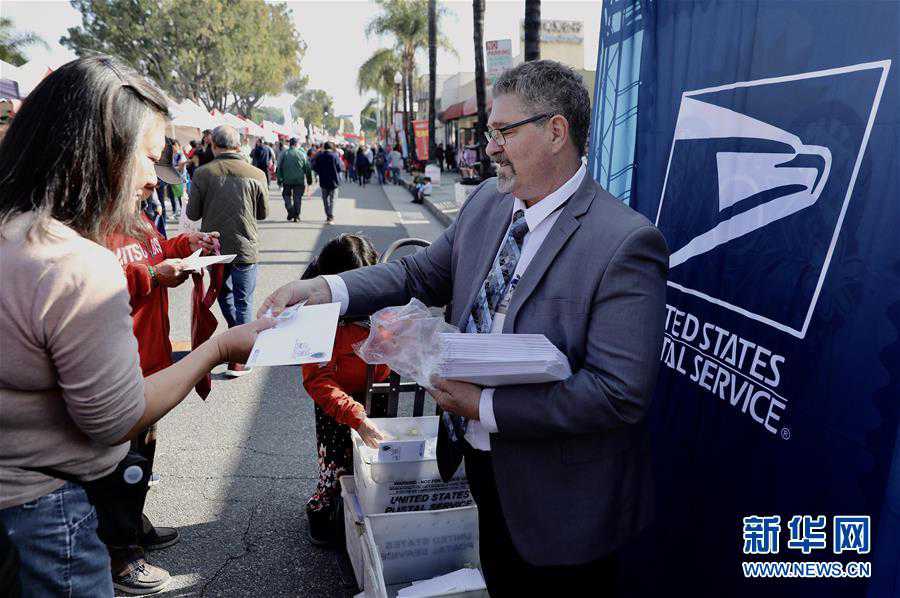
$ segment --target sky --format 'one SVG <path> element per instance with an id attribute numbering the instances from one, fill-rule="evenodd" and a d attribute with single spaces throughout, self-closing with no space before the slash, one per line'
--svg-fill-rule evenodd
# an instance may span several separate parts
<path id="1" fill-rule="evenodd" d="M 310 87 L 325 90 L 333 97 L 337 114 L 350 114 L 358 124 L 359 113 L 368 99 L 357 92 L 356 77 L 359 66 L 380 47 L 392 45 L 390 39 L 366 38 L 365 26 L 378 11 L 376 2 L 355 0 L 292 0 L 285 3 L 292 9 L 296 29 L 308 47 L 301 64 L 302 72 L 308 76 Z M 0 15 L 13 19 L 15 29 L 35 32 L 49 44 L 48 50 L 35 45 L 27 50 L 29 59 L 57 66 L 75 57 L 73 53 L 58 43 L 68 28 L 81 24 L 80 13 L 65 0 L 1 0 Z M 474 70 L 472 1 L 440 1 L 450 12 L 440 23 L 441 29 L 456 47 L 457 56 L 443 51 L 438 52 L 438 74 L 449 74 Z M 585 68 L 595 68 L 602 1 L 576 0 L 542 0 L 542 19 L 578 20 L 584 22 Z M 484 40 L 511 38 L 513 56 L 520 54 L 519 23 L 524 17 L 524 0 L 486 0 Z M 418 58 L 421 72 L 427 72 L 427 48 L 423 48 Z M 274 105 L 285 102 L 285 97 L 268 102 Z"/>

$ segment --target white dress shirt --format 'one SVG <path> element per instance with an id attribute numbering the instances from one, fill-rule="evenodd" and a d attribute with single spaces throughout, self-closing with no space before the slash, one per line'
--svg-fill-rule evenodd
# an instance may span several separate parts
<path id="1" fill-rule="evenodd" d="M 491 334 L 502 334 L 507 307 L 517 284 L 541 246 L 561 213 L 560 207 L 565 204 L 580 186 L 586 174 L 586 168 L 583 162 L 580 167 L 570 179 L 556 190 L 529 208 L 519 198 L 515 198 L 510 216 L 510 226 L 516 210 L 524 210 L 528 231 L 523 240 L 521 252 L 510 286 L 492 321 Z M 497 433 L 498 429 L 493 410 L 493 388 L 486 388 L 482 390 L 479 408 L 480 421 L 469 421 L 465 438 L 474 449 L 490 451 L 490 433 Z M 346 285 L 340 277 L 335 275 L 323 276 L 331 289 L 332 301 L 341 303 L 341 314 L 345 313 L 349 306 L 349 294 Z"/>

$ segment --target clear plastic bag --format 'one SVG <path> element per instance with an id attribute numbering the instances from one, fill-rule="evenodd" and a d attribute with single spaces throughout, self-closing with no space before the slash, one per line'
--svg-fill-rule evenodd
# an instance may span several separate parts
<path id="1" fill-rule="evenodd" d="M 356 354 L 368 364 L 386 364 L 394 371 L 424 387 L 431 388 L 430 379 L 432 375 L 438 373 L 442 354 L 442 342 L 441 333 L 458 332 L 457 328 L 447 323 L 440 317 L 433 316 L 427 307 L 419 300 L 413 298 L 407 305 L 384 308 L 370 317 L 370 332 L 367 339 L 353 346 Z"/>

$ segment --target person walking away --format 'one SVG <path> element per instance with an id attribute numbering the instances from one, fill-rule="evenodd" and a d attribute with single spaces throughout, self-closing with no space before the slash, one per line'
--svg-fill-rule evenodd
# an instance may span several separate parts
<path id="1" fill-rule="evenodd" d="M 444 148 L 442 143 L 436 147 L 435 152 L 435 156 L 436 162 L 439 167 L 442 175 L 444 171 L 444 161 L 445 153 Z"/>
<path id="2" fill-rule="evenodd" d="M 309 538 L 315 545 L 333 545 L 340 534 L 337 528 L 343 526 L 343 521 L 336 518 L 341 499 L 338 478 L 353 471 L 350 428 L 357 431 L 368 446 L 376 448 L 384 436 L 367 416 L 364 407 L 367 365 L 355 354 L 353 346 L 367 338 L 369 332 L 367 319 L 346 318 L 339 321 L 331 361 L 325 364 L 309 364 L 302 367 L 302 384 L 315 405 L 315 428 L 319 470 L 317 486 L 305 504 Z M 377 263 L 377 254 L 371 242 L 363 236 L 344 234 L 329 241 L 303 274 L 301 279 L 310 279 L 323 274 L 336 274 Z M 380 365 L 375 367 L 375 382 L 385 382 L 391 374 L 388 366 Z"/>
<path id="3" fill-rule="evenodd" d="M 203 166 L 211 162 L 215 159 L 215 155 L 212 150 L 212 142 L 211 138 L 212 132 L 211 130 L 203 130 L 201 149 L 198 154 L 198 166 Z"/>
<path id="4" fill-rule="evenodd" d="M 356 168 L 355 153 L 349 144 L 344 147 L 343 154 L 343 158 L 347 173 L 350 181 L 354 182 L 358 182 L 358 174 Z"/>
<path id="5" fill-rule="evenodd" d="M 220 232 L 221 254 L 236 254 L 234 261 L 225 266 L 223 286 L 218 295 L 219 306 L 230 328 L 253 321 L 253 295 L 256 285 L 259 254 L 259 233 L 257 221 L 267 218 L 268 183 L 264 174 L 250 164 L 240 153 L 240 137 L 235 128 L 228 125 L 220 125 L 212 131 L 212 146 L 216 157 L 214 161 L 196 170 L 193 194 L 188 204 L 188 219 L 201 221 L 201 232 Z M 249 371 L 242 363 L 231 362 L 226 372 L 229 377 L 240 377 Z"/>
<path id="6" fill-rule="evenodd" d="M 378 176 L 379 184 L 384 185 L 386 181 L 385 172 L 386 174 L 386 154 L 382 146 L 379 145 L 375 154 L 374 163 Z"/>
<path id="7" fill-rule="evenodd" d="M 314 146 L 309 147 L 306 152 L 308 161 L 312 168 L 314 164 L 316 156 L 318 155 L 319 149 L 317 145 L 312 145 Z M 314 181 L 318 182 L 318 175 L 313 168 L 313 175 Z"/>
<path id="8" fill-rule="evenodd" d="M 180 205 L 172 187 L 180 183 L 181 179 L 176 173 L 172 173 L 172 177 L 160 177 L 158 189 L 158 195 L 163 208 L 163 219 L 168 218 L 165 202 L 168 197 L 172 208 L 173 219 L 178 220 L 176 215 L 179 211 Z M 175 140 L 166 136 L 165 145 L 160 162 L 163 165 L 172 166 L 174 158 L 174 150 Z M 171 172 L 167 168 L 166 172 Z"/>
<path id="9" fill-rule="evenodd" d="M 156 222 L 157 230 L 164 238 L 167 237 L 167 213 L 165 201 L 165 195 L 170 185 L 159 179 L 154 194 L 156 201 L 153 206 L 157 211 L 158 217 L 155 222 Z"/>
<path id="10" fill-rule="evenodd" d="M 366 185 L 368 178 L 369 161 L 366 155 L 364 148 L 360 147 L 357 151 L 355 157 L 355 164 L 357 175 L 358 184 L 362 187 Z"/>
<path id="11" fill-rule="evenodd" d="M 326 217 L 326 224 L 334 224 L 333 207 L 335 191 L 339 187 L 340 181 L 341 160 L 335 150 L 334 145 L 330 142 L 326 142 L 324 146 L 324 150 L 317 154 L 313 168 L 317 174 L 319 179 L 319 186 L 321 191 Z"/>
<path id="12" fill-rule="evenodd" d="M 284 152 L 286 148 L 280 138 L 279 139 L 273 148 L 275 155 L 275 160 L 276 164 L 280 161 L 282 153 Z"/>
<path id="13" fill-rule="evenodd" d="M 287 213 L 287 221 L 299 222 L 301 210 L 301 201 L 306 192 L 307 186 L 312 187 L 312 169 L 304 153 L 297 148 L 297 138 L 291 138 L 289 142 L 289 148 L 282 153 L 276 169 L 276 175 L 279 186 L 282 186 L 282 195 Z"/>
<path id="14" fill-rule="evenodd" d="M 158 197 L 158 180 L 157 186 L 143 204 L 144 212 L 154 225 L 156 229 L 163 238 L 167 238 L 165 219 L 165 215 L 163 206 Z"/>
<path id="15" fill-rule="evenodd" d="M 177 209 L 174 215 L 176 221 L 179 219 L 184 208 L 184 198 L 189 191 L 190 179 L 188 175 L 187 168 L 188 162 L 181 145 L 177 140 L 173 140 L 172 166 L 180 179 L 180 182 L 172 185 L 172 192 L 174 200 L 177 201 Z"/>
<path id="16" fill-rule="evenodd" d="M 366 173 L 366 184 L 370 183 L 372 172 L 374 165 L 374 155 L 373 146 L 364 146 L 365 150 L 365 156 L 368 162 L 368 165 Z"/>
<path id="17" fill-rule="evenodd" d="M 396 145 L 389 155 L 389 166 L 392 182 L 397 185 L 401 184 L 401 180 L 400 173 L 403 166 L 403 158 L 400 150 L 400 146 Z"/>
<path id="18" fill-rule="evenodd" d="M 445 152 L 446 169 L 452 172 L 457 170 L 456 157 L 456 152 L 454 144 L 449 144 Z"/>
<path id="19" fill-rule="evenodd" d="M 252 164 L 263 172 L 267 182 L 267 188 L 270 181 L 270 176 L 269 167 L 274 159 L 273 151 L 264 143 L 262 139 L 258 138 L 255 146 L 251 152 L 250 156 L 252 161 Z"/>
<path id="20" fill-rule="evenodd" d="M 199 155 L 198 148 L 202 149 L 199 142 L 196 140 L 192 140 L 188 143 L 190 148 L 186 156 L 188 160 L 188 163 L 186 167 L 188 173 L 188 177 L 192 180 L 194 172 L 199 165 Z"/>

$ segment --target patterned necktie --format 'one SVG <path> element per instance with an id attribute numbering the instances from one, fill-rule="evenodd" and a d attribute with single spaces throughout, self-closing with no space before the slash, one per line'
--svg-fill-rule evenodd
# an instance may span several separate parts
<path id="1" fill-rule="evenodd" d="M 520 257 L 524 238 L 528 231 L 528 227 L 523 210 L 517 210 L 514 215 L 512 224 L 509 228 L 490 270 L 479 291 L 465 327 L 466 333 L 490 333 L 497 309 L 507 293 Z M 460 416 L 444 412 L 442 418 L 452 444 L 461 450 L 463 438 L 466 432 L 468 420 Z"/>

